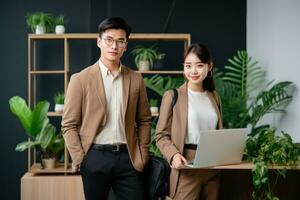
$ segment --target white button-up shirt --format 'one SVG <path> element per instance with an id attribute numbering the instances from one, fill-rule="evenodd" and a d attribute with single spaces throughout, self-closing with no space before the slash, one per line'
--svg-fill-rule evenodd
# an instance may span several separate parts
<path id="1" fill-rule="evenodd" d="M 123 104 L 123 87 L 121 71 L 121 64 L 118 71 L 119 72 L 113 74 L 113 73 L 109 71 L 107 67 L 102 63 L 99 58 L 99 65 L 101 72 L 105 93 L 107 105 L 107 120 L 105 126 L 99 134 L 95 137 L 94 143 L 99 144 L 113 144 L 126 143 L 125 130 L 124 131 Z"/>

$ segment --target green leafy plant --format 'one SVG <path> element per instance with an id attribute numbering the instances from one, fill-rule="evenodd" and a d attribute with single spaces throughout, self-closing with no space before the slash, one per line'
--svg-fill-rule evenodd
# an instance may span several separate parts
<path id="1" fill-rule="evenodd" d="M 151 107 L 157 107 L 158 105 L 158 100 L 156 99 L 150 99 L 150 102 L 149 103 Z"/>
<path id="2" fill-rule="evenodd" d="M 65 17 L 64 15 L 60 15 L 56 17 L 55 16 L 54 23 L 55 21 L 55 25 L 65 25 L 66 22 Z"/>
<path id="3" fill-rule="evenodd" d="M 252 174 L 253 184 L 255 189 L 252 194 L 252 198 L 256 200 L 264 199 L 275 200 L 279 200 L 279 198 L 275 196 L 273 191 L 277 183 L 277 181 L 280 176 L 284 178 L 285 177 L 287 168 L 290 167 L 297 166 L 300 162 L 300 145 L 293 142 L 289 134 L 282 132 L 281 135 L 275 136 L 275 128 L 268 128 L 266 129 L 261 129 L 255 136 L 250 136 L 247 140 L 245 152 L 245 158 L 250 161 L 254 162 L 254 166 L 252 170 Z M 275 182 L 271 183 L 269 178 L 268 167 L 270 165 L 281 165 L 283 169 L 277 169 L 277 173 L 276 175 Z"/>
<path id="4" fill-rule="evenodd" d="M 134 57 L 135 63 L 138 68 L 139 66 L 140 61 L 148 61 L 151 67 L 153 66 L 153 62 L 156 57 L 157 57 L 156 50 L 152 47 L 136 46 L 131 52 L 131 53 Z"/>
<path id="5" fill-rule="evenodd" d="M 222 100 L 224 126 L 228 128 L 235 127 L 235 128 L 251 126 L 253 135 L 256 128 L 256 124 L 265 114 L 275 112 L 285 112 L 284 108 L 292 99 L 292 95 L 288 93 L 293 82 L 285 81 L 273 84 L 273 81 L 267 82 L 265 78 L 265 72 L 262 68 L 257 66 L 258 62 L 249 57 L 246 51 L 238 51 L 236 56 L 228 60 L 230 64 L 224 67 L 225 73 L 217 72 L 216 79 L 217 88 Z"/>
<path id="6" fill-rule="evenodd" d="M 255 190 L 252 195 L 253 199 L 265 199 L 274 200 L 279 199 L 273 195 L 273 185 L 272 187 L 268 177 L 268 164 L 275 164 L 284 165 L 288 166 L 294 164 L 299 157 L 299 153 L 296 147 L 293 143 L 289 135 L 284 132 L 281 137 L 275 136 L 275 129 L 270 128 L 268 124 L 257 126 L 258 121 L 267 113 L 281 112 L 285 112 L 285 106 L 292 100 L 292 96 L 290 90 L 293 82 L 285 81 L 274 84 L 272 80 L 268 82 L 265 78 L 265 71 L 259 66 L 257 61 L 253 61 L 246 51 L 239 51 L 232 58 L 228 59 L 229 65 L 224 67 L 225 73 L 215 71 L 215 77 L 216 87 L 222 99 L 223 122 L 225 127 L 230 128 L 238 128 L 251 127 L 251 133 L 246 143 L 245 154 L 245 159 L 250 160 L 255 164 L 252 170 L 253 183 Z M 281 175 L 284 176 L 284 170 L 278 170 L 277 176 Z"/>
<path id="7" fill-rule="evenodd" d="M 54 95 L 54 100 L 55 104 L 64 104 L 64 102 L 65 96 L 63 92 L 59 92 Z"/>
<path id="8" fill-rule="evenodd" d="M 47 33 L 48 32 L 53 32 L 54 28 L 54 19 L 53 15 L 49 13 L 39 12 L 35 12 L 33 13 L 27 13 L 26 18 L 26 22 L 29 28 L 31 28 L 31 29 L 33 33 L 38 25 L 45 27 Z"/>
<path id="9" fill-rule="evenodd" d="M 150 78 L 144 78 L 145 86 L 154 91 L 158 94 L 162 96 L 166 91 L 171 89 L 176 88 L 183 84 L 184 80 L 183 77 L 174 77 L 168 76 L 164 77 L 159 75 L 155 75 Z"/>
<path id="10" fill-rule="evenodd" d="M 56 134 L 56 128 L 50 123 L 48 118 L 47 113 L 49 109 L 49 102 L 43 101 L 38 102 L 34 109 L 32 110 L 27 106 L 25 100 L 19 96 L 15 96 L 9 99 L 9 103 L 11 112 L 16 116 L 17 116 L 27 135 L 30 139 L 29 141 L 25 141 L 18 144 L 17 145 L 15 150 L 21 152 L 29 148 L 35 147 L 39 151 L 41 152 L 43 158 L 53 157 L 63 150 L 64 146 L 64 141 L 60 133 Z"/>

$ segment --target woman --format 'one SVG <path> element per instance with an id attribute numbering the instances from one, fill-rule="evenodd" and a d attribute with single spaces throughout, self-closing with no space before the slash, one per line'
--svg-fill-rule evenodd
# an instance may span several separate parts
<path id="1" fill-rule="evenodd" d="M 169 197 L 176 200 L 209 199 L 218 199 L 219 177 L 219 171 L 215 170 L 207 170 L 183 169 L 189 160 L 193 160 L 194 158 L 201 130 L 222 129 L 222 122 L 220 104 L 220 99 L 215 90 L 213 78 L 213 68 L 211 56 L 206 46 L 199 44 L 191 44 L 187 50 L 184 57 L 184 74 L 186 81 L 178 90 L 178 98 L 176 104 L 172 108 L 173 91 L 167 91 L 164 95 L 161 106 L 160 116 L 157 125 L 155 139 L 158 147 L 165 158 L 167 159 L 171 166 Z"/>

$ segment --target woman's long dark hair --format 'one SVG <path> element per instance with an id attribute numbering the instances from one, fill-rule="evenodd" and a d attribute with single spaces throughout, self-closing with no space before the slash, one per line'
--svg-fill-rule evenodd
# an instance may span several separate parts
<path id="1" fill-rule="evenodd" d="M 215 87 L 213 75 L 213 64 L 211 55 L 208 49 L 205 45 L 196 43 L 190 45 L 185 53 L 183 61 L 184 59 L 184 62 L 186 58 L 189 53 L 194 53 L 203 63 L 208 64 L 212 67 L 211 69 L 211 73 L 209 72 L 205 79 L 203 81 L 203 88 L 206 90 L 210 91 L 214 91 L 215 89 Z"/>

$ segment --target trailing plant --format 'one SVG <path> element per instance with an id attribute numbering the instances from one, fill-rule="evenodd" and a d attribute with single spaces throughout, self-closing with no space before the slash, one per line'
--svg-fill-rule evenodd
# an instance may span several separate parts
<path id="1" fill-rule="evenodd" d="M 151 154 L 155 156 L 162 157 L 162 155 L 159 149 L 157 148 L 155 140 L 155 131 L 157 122 L 157 118 L 154 118 L 154 119 L 151 124 L 151 129 L 150 144 L 149 150 Z"/>
<path id="2" fill-rule="evenodd" d="M 275 136 L 275 128 L 259 129 L 258 134 L 248 137 L 246 144 L 245 155 L 246 160 L 253 162 L 254 166 L 252 170 L 252 175 L 254 190 L 252 194 L 252 198 L 256 200 L 266 199 L 271 200 L 280 200 L 275 195 L 273 191 L 277 183 L 278 178 L 281 177 L 285 178 L 286 172 L 288 167 L 297 166 L 300 162 L 300 145 L 293 142 L 289 134 L 282 132 L 281 135 Z M 269 178 L 268 167 L 270 165 L 282 165 L 282 169 L 277 169 L 276 177 L 275 182 L 271 183 Z"/>
<path id="3" fill-rule="evenodd" d="M 54 95 L 54 100 L 55 104 L 64 104 L 64 102 L 65 96 L 63 92 L 59 92 Z"/>
<path id="4" fill-rule="evenodd" d="M 34 109 L 32 110 L 27 106 L 25 100 L 19 96 L 15 96 L 9 99 L 9 103 L 11 112 L 16 116 L 17 116 L 26 133 L 30 140 L 19 143 L 14 150 L 21 152 L 29 148 L 35 147 L 39 152 L 40 150 L 42 158 L 52 157 L 56 155 L 63 150 L 64 146 L 64 141 L 62 137 L 61 132 L 56 134 L 56 128 L 49 122 L 49 118 L 47 117 L 47 113 L 49 109 L 49 102 L 43 101 L 38 102 Z"/>

